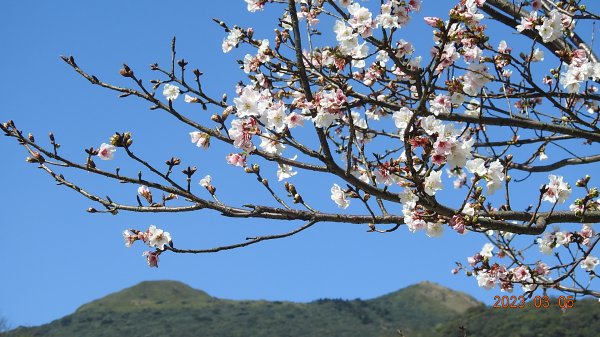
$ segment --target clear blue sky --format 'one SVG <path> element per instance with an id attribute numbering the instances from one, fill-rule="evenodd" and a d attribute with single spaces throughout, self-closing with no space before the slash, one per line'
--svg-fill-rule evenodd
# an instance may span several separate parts
<path id="1" fill-rule="evenodd" d="M 372 298 L 427 279 L 457 290 L 466 291 L 488 304 L 496 293 L 479 290 L 474 279 L 449 274 L 455 263 L 479 251 L 484 241 L 472 235 L 460 237 L 449 231 L 440 239 L 429 239 L 423 233 L 411 234 L 404 228 L 387 235 L 366 233 L 366 226 L 325 223 L 291 238 L 218 254 L 196 256 L 163 254 L 159 269 L 147 268 L 140 244 L 128 249 L 124 247 L 120 233 L 127 228 L 145 229 L 151 223 L 170 231 L 178 247 L 201 248 L 242 241 L 247 236 L 285 231 L 295 225 L 253 220 L 223 218 L 211 211 L 179 215 L 146 215 L 121 213 L 117 216 L 87 214 L 84 209 L 96 205 L 64 187 L 57 187 L 48 176 L 25 161 L 26 153 L 11 139 L 0 139 L 1 167 L 0 223 L 3 239 L 0 285 L 0 313 L 12 326 L 42 324 L 71 313 L 81 304 L 145 280 L 173 279 L 181 281 L 221 298 L 308 301 L 320 298 Z M 238 204 L 257 199 L 266 202 L 267 196 L 252 179 L 233 167 L 224 165 L 224 155 L 231 150 L 217 147 L 214 152 L 204 152 L 189 143 L 188 134 L 191 130 L 157 111 L 150 111 L 146 103 L 132 99 L 118 99 L 115 94 L 88 84 L 59 59 L 59 55 L 74 55 L 78 64 L 106 81 L 124 85 L 129 83 L 117 74 L 122 63 L 126 62 L 146 80 L 151 79 L 147 66 L 155 62 L 166 64 L 170 61 L 169 44 L 172 36 L 177 35 L 180 56 L 206 73 L 204 86 L 217 95 L 227 91 L 232 98 L 235 82 L 245 78 L 234 60 L 243 53 L 222 54 L 220 47 L 224 32 L 209 19 L 215 17 L 244 26 L 255 26 L 258 34 L 272 38 L 271 11 L 250 15 L 242 1 L 198 1 L 176 2 L 107 0 L 99 2 L 58 1 L 6 1 L 0 13 L 0 64 L 3 79 L 0 83 L 0 118 L 3 122 L 11 118 L 26 132 L 32 132 L 40 142 L 46 142 L 48 130 L 54 132 L 63 152 L 82 162 L 86 159 L 82 148 L 101 145 L 116 131 L 132 131 L 135 141 L 134 152 L 145 155 L 158 165 L 174 155 L 199 168 L 195 183 L 205 174 L 211 174 L 223 200 Z M 89 190 L 110 195 L 116 199 L 135 203 L 136 186 L 115 185 L 80 172 L 66 172 L 66 177 L 82 182 Z M 336 181 L 323 175 L 309 180 L 300 176 L 291 179 L 306 190 L 322 191 L 310 199 L 327 211 L 337 211 L 329 197 L 329 186 Z M 443 15 L 446 9 L 427 1 L 423 13 Z M 117 153 L 117 159 L 102 166 L 130 168 L 122 153 Z M 207 112 L 191 108 L 185 111 L 203 121 L 208 117 Z M 431 35 L 412 35 L 414 40 L 431 41 Z M 275 182 L 275 168 L 266 171 L 266 176 Z"/>

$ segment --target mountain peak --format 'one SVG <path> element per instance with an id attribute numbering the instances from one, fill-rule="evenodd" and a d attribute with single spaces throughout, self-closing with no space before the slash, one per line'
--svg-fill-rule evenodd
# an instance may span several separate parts
<path id="1" fill-rule="evenodd" d="M 436 283 L 425 281 L 421 282 L 407 287 L 392 293 L 374 299 L 374 301 L 395 302 L 404 305 L 413 305 L 417 303 L 433 303 L 438 308 L 461 314 L 473 307 L 484 304 L 467 294 L 449 289 Z"/>
<path id="2" fill-rule="evenodd" d="M 131 310 L 152 308 L 185 307 L 195 307 L 204 302 L 209 301 L 213 298 L 203 291 L 194 289 L 183 283 L 176 281 L 162 280 L 164 281 L 144 281 L 136 285 L 118 292 L 109 295 L 84 305 L 77 310 L 78 312 L 89 310 L 100 310 L 109 308 L 112 310 Z"/>

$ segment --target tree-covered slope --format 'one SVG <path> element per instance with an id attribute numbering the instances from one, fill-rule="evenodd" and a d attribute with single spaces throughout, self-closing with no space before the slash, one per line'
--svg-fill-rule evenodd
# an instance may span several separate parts
<path id="1" fill-rule="evenodd" d="M 399 330 L 406 337 L 459 337 L 459 327 L 466 327 L 467 336 L 480 337 L 593 337 L 600 336 L 600 304 L 594 300 L 584 300 L 576 302 L 573 308 L 564 311 L 556 306 L 557 299 L 550 300 L 555 306 L 547 309 L 535 308 L 531 303 L 524 309 L 496 309 L 487 307 L 466 294 L 454 291 L 429 282 L 423 282 L 374 299 L 362 300 L 323 299 L 307 303 L 300 303 L 273 301 L 238 301 L 218 299 L 181 283 L 172 281 L 155 281 L 142 283 L 84 305 L 74 313 L 42 326 L 16 329 L 0 337 L 122 337 L 129 336 L 152 337 L 165 336 L 188 337 L 268 337 L 399 337 Z"/>
<path id="2" fill-rule="evenodd" d="M 548 308 L 536 308 L 530 301 L 524 309 L 511 309 L 487 307 L 483 309 L 477 308 L 470 309 L 463 315 L 446 324 L 438 330 L 436 336 L 443 337 L 456 337 L 459 325 L 465 327 L 468 336 L 487 337 L 495 337 L 499 336 L 506 337 L 593 337 L 600 336 L 600 304 L 597 300 L 587 299 L 577 301 L 572 308 L 564 310 L 557 306 L 558 301 L 555 297 L 549 300 L 552 306 Z"/>
<path id="3" fill-rule="evenodd" d="M 279 337 L 310 336 L 377 337 L 398 336 L 397 330 L 402 330 L 409 336 L 430 336 L 430 330 L 447 320 L 456 317 L 469 308 L 481 305 L 471 297 L 431 283 L 421 283 L 372 300 L 346 300 L 324 299 L 308 303 L 220 300 L 178 282 L 168 281 L 145 282 L 84 305 L 74 313 L 40 327 L 22 328 L 12 331 L 9 336 L 113 337 L 124 336 L 164 336 L 168 335 L 181 337 L 204 336 L 216 337 L 225 336 L 275 336 Z"/>

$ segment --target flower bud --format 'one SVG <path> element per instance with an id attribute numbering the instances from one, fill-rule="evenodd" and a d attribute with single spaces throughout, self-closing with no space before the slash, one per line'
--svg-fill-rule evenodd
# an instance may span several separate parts
<path id="1" fill-rule="evenodd" d="M 294 198 L 293 202 L 296 203 L 303 203 L 303 199 L 302 198 L 299 194 L 295 194 L 294 197 Z"/>
<path id="2" fill-rule="evenodd" d="M 133 76 L 133 72 L 130 70 L 122 69 L 121 68 L 119 72 L 121 76 L 126 77 L 131 77 Z"/>
<path id="3" fill-rule="evenodd" d="M 263 185 L 268 187 L 269 184 L 267 179 L 262 179 L 262 181 L 261 181 Z"/>
<path id="4" fill-rule="evenodd" d="M 215 114 L 211 116 L 211 120 L 215 122 L 220 123 L 222 122 L 221 116 L 220 116 L 216 114 Z"/>
<path id="5" fill-rule="evenodd" d="M 252 166 L 252 170 L 257 173 L 261 172 L 260 171 L 260 166 L 257 164 L 253 164 Z"/>
<path id="6" fill-rule="evenodd" d="M 183 59 L 179 60 L 178 59 L 177 64 L 182 68 L 183 68 L 189 63 Z"/>
<path id="7" fill-rule="evenodd" d="M 30 133 L 29 132 L 28 137 L 29 141 L 33 143 L 35 142 L 35 140 L 34 136 Z"/>
<path id="8" fill-rule="evenodd" d="M 206 188 L 212 196 L 213 195 L 214 195 L 216 191 L 216 187 L 212 186 L 214 185 L 210 185 L 206 187 Z"/>
<path id="9" fill-rule="evenodd" d="M 233 110 L 233 106 L 228 106 L 223 112 L 221 117 L 223 121 L 226 120 Z"/>
<path id="10" fill-rule="evenodd" d="M 86 211 L 90 213 L 96 213 L 97 211 L 95 208 L 91 207 L 89 207 Z"/>
<path id="11" fill-rule="evenodd" d="M 44 163 L 45 161 L 44 157 L 38 152 L 34 152 L 32 155 L 33 162 L 35 162 Z"/>
<path id="12" fill-rule="evenodd" d="M 110 140 L 110 144 L 114 146 L 120 146 L 121 142 L 122 139 L 120 134 L 118 133 L 117 133 L 112 136 L 111 136 Z"/>

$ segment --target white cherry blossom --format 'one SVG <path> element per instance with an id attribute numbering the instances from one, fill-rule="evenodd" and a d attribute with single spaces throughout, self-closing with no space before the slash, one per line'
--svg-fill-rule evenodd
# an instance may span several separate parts
<path id="1" fill-rule="evenodd" d="M 180 93 L 180 88 L 177 86 L 168 83 L 164 85 L 163 90 L 163 94 L 167 100 L 172 101 L 173 101 L 178 98 L 178 97 Z"/>
<path id="2" fill-rule="evenodd" d="M 336 184 L 334 184 L 331 189 L 331 199 L 337 204 L 339 208 L 345 209 L 349 206 L 350 202 L 346 199 L 346 196 L 344 192 L 341 188 L 341 187 Z"/>

